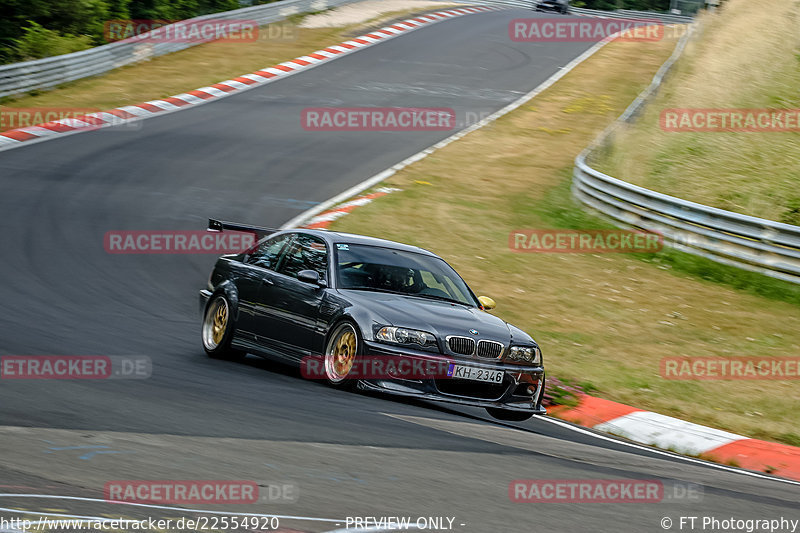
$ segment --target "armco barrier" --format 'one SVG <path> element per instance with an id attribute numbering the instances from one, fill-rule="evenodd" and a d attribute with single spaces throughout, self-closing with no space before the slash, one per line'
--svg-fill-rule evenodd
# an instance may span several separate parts
<path id="1" fill-rule="evenodd" d="M 148 42 L 144 39 L 143 42 L 117 42 L 96 47 L 82 51 L 43 59 L 0 66 L 0 97 L 22 94 L 35 90 L 46 89 L 68 82 L 103 73 L 119 67 L 162 55 L 185 49 L 200 43 L 186 42 Z M 353 2 L 357 0 L 281 0 L 273 3 L 196 17 L 192 21 L 255 20 L 260 26 L 282 20 L 294 14 L 321 10 Z"/>
<path id="2" fill-rule="evenodd" d="M 573 195 L 585 205 L 610 217 L 623 225 L 662 233 L 666 244 L 683 251 L 794 283 L 800 283 L 800 227 L 718 209 L 646 189 L 607 175 L 591 167 L 587 161 L 595 149 L 607 143 L 619 125 L 630 121 L 657 90 L 666 74 L 682 52 L 687 41 L 694 32 L 690 31 L 679 42 L 673 54 L 657 73 L 651 84 L 606 131 L 576 158 L 572 188 Z"/>
<path id="3" fill-rule="evenodd" d="M 116 42 L 73 53 L 43 59 L 0 66 L 0 98 L 27 93 L 31 91 L 51 88 L 58 85 L 83 78 L 98 75 L 119 67 L 188 48 L 200 43 L 184 42 L 150 42 L 142 38 L 142 42 Z M 321 10 L 353 2 L 358 0 L 281 0 L 276 2 L 198 17 L 189 20 L 196 21 L 255 20 L 260 25 L 276 22 L 294 14 Z M 624 18 L 656 18 L 669 22 L 688 22 L 690 18 L 661 13 L 641 12 L 622 12 L 602 11 L 572 8 L 573 13 L 582 15 Z M 526 8 L 531 8 L 534 2 L 526 0 L 487 0 L 467 3 Z"/>
<path id="4" fill-rule="evenodd" d="M 678 24 L 689 23 L 694 19 L 690 16 L 676 15 L 669 13 L 649 11 L 620 10 L 610 11 L 589 9 L 574 7 L 569 7 L 570 15 L 578 15 L 596 17 L 631 19 L 638 19 L 659 20 L 668 24 Z M 466 3 L 529 9 L 533 11 L 537 0 L 455 0 L 461 3 Z"/>

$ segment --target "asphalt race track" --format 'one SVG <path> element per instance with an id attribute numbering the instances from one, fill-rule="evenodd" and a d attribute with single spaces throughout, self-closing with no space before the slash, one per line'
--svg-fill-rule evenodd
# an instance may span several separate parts
<path id="1" fill-rule="evenodd" d="M 103 236 L 108 230 L 203 230 L 208 216 L 276 227 L 303 211 L 440 140 L 453 132 L 335 133 L 303 131 L 299 117 L 304 107 L 339 106 L 452 107 L 460 120 L 489 114 L 534 88 L 589 47 L 591 43 L 513 43 L 507 36 L 511 18 L 534 16 L 530 11 L 511 10 L 462 17 L 427 27 L 285 79 L 213 103 L 142 121 L 140 129 L 81 133 L 0 153 L 0 200 L 3 260 L 0 264 L 0 354 L 147 355 L 154 361 L 153 376 L 145 380 L 0 382 L 0 493 L 74 496 L 102 500 L 106 481 L 130 479 L 249 479 L 294 485 L 300 493 L 297 501 L 213 509 L 285 515 L 280 526 L 305 531 L 329 531 L 343 526 L 345 516 L 454 516 L 454 532 L 573 532 L 662 531 L 661 518 L 670 517 L 677 532 L 679 516 L 758 519 L 800 518 L 800 486 L 707 465 L 589 435 L 541 419 L 508 426 L 491 421 L 481 409 L 459 409 L 329 389 L 280 364 L 251 357 L 241 364 L 207 359 L 200 344 L 196 291 L 205 285 L 214 255 L 111 255 L 104 251 Z M 674 501 L 620 504 L 512 503 L 508 484 L 514 479 L 585 479 L 661 479 Z M 0 495 L 0 507 L 80 515 L 181 516 L 182 511 L 117 506 L 99 501 L 48 499 Z M 671 490 L 689 485 L 696 491 L 691 499 Z"/>

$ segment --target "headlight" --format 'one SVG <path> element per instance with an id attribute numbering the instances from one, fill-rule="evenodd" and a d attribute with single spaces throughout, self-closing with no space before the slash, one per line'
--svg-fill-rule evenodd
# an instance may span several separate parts
<path id="1" fill-rule="evenodd" d="M 414 343 L 424 347 L 436 344 L 436 339 L 434 335 L 423 331 L 396 327 L 382 327 L 376 334 L 376 338 L 381 341 L 400 344 L 410 344 Z"/>
<path id="2" fill-rule="evenodd" d="M 509 359 L 516 360 L 526 361 L 534 364 L 541 364 L 541 352 L 537 347 L 527 346 L 510 346 Z"/>

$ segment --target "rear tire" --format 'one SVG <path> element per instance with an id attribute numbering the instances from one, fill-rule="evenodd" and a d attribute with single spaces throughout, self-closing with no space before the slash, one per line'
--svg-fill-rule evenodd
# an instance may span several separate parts
<path id="1" fill-rule="evenodd" d="M 521 422 L 529 419 L 533 416 L 533 412 L 521 411 L 515 411 L 497 408 L 487 407 L 486 410 L 491 416 L 499 420 Z"/>
<path id="2" fill-rule="evenodd" d="M 241 360 L 246 354 L 242 351 L 231 348 L 234 326 L 232 316 L 232 306 L 224 294 L 216 294 L 210 299 L 205 309 L 201 333 L 203 347 L 209 357 L 217 359 L 234 360 Z"/>

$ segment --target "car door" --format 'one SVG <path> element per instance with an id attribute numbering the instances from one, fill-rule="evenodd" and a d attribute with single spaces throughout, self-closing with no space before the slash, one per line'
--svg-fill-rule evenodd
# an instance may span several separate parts
<path id="1" fill-rule="evenodd" d="M 270 285 L 273 281 L 275 270 L 293 234 L 281 234 L 261 241 L 243 259 L 243 266 L 236 279 L 236 284 L 239 295 L 239 315 L 237 323 L 238 330 L 251 340 L 261 344 L 261 323 L 267 311 L 263 302 L 264 292 L 261 287 Z"/>
<path id="2" fill-rule="evenodd" d="M 263 299 L 268 310 L 268 316 L 263 317 L 271 340 L 276 341 L 282 350 L 296 358 L 311 354 L 317 345 L 316 341 L 320 330 L 320 306 L 326 290 L 315 284 L 302 282 L 297 279 L 297 273 L 303 270 L 315 270 L 323 280 L 329 281 L 328 266 L 330 253 L 324 240 L 313 235 L 298 232 L 290 241 L 278 264 L 272 285 L 262 287 Z"/>

